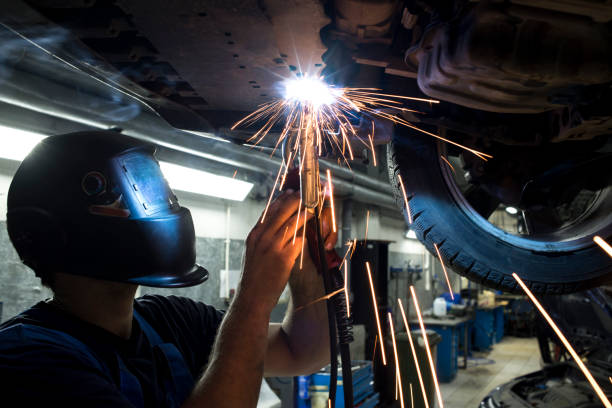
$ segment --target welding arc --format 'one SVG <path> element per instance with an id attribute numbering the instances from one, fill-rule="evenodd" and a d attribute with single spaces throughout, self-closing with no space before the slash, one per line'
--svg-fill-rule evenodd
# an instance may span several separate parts
<path id="1" fill-rule="evenodd" d="M 533 303 L 564 345 L 576 363 L 587 379 L 606 408 L 612 408 L 612 404 L 608 399 L 605 394 L 595 380 L 590 372 L 574 349 L 571 344 L 563 334 L 554 321 L 522 280 L 516 273 L 512 273 L 512 275 Z"/>

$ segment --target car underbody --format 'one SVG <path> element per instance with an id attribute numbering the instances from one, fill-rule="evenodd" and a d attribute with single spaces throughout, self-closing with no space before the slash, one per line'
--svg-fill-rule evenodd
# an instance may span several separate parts
<path id="1" fill-rule="evenodd" d="M 418 127 L 493 156 L 495 160 L 484 161 L 446 144 L 440 152 L 456 174 L 447 180 L 467 209 L 487 221 L 501 208 L 519 209 L 513 234 L 542 242 L 581 240 L 572 250 L 583 249 L 587 238 L 595 234 L 608 237 L 612 231 L 611 207 L 612 161 L 612 87 L 612 4 L 586 1 L 422 1 L 306 0 L 156 1 L 132 0 L 26 0 L 11 2 L 2 20 L 3 30 L 26 39 L 67 64 L 149 106 L 174 128 L 198 132 L 209 132 L 242 145 L 254 134 L 253 129 L 231 129 L 234 123 L 263 104 L 282 96 L 282 80 L 307 75 L 322 76 L 333 86 L 375 88 L 392 94 L 434 98 L 442 102 L 418 107 L 418 112 L 402 112 L 403 118 Z M 389 143 L 397 132 L 392 124 L 380 124 L 374 142 L 380 144 Z M 108 111 L 108 115 L 130 115 L 130 105 Z M 357 160 L 368 163 L 368 152 L 357 152 Z"/>

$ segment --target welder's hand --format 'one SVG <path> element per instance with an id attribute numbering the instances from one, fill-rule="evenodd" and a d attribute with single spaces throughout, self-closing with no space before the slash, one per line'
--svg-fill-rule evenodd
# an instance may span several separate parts
<path id="1" fill-rule="evenodd" d="M 318 267 L 313 260 L 313 256 L 317 256 L 318 252 L 318 245 L 310 249 L 311 243 L 306 241 L 307 248 L 305 248 L 302 264 L 297 260 L 293 268 L 289 282 L 291 290 L 291 298 L 294 307 L 298 308 L 311 303 L 325 294 L 322 276 L 318 271 Z M 321 232 L 324 239 L 324 246 L 327 251 L 333 250 L 337 239 L 337 233 L 333 232 L 331 213 L 331 208 L 324 208 L 321 214 Z M 325 302 L 321 302 L 318 306 L 310 308 L 317 313 L 321 313 L 321 316 L 325 316 Z"/>
<path id="2" fill-rule="evenodd" d="M 247 237 L 242 276 L 237 296 L 247 296 L 257 299 L 256 304 L 262 307 L 267 307 L 271 310 L 275 305 L 287 282 L 293 265 L 300 254 L 302 246 L 302 227 L 304 223 L 304 212 L 302 211 L 298 218 L 298 208 L 300 201 L 300 193 L 289 190 L 280 195 L 270 206 L 267 212 L 263 223 L 259 220 Z M 293 241 L 296 222 L 298 230 L 294 241 Z"/>
<path id="3" fill-rule="evenodd" d="M 318 246 L 311 247 L 311 242 L 306 242 L 307 247 L 304 252 L 304 258 L 301 267 L 298 259 L 294 265 L 290 281 L 290 285 L 294 288 L 308 286 L 312 285 L 312 282 L 318 282 L 320 279 L 320 275 L 318 272 L 318 267 L 313 260 L 312 256 L 317 256 Z M 333 231 L 332 217 L 331 208 L 323 208 L 321 215 L 321 233 L 323 238 L 325 250 L 328 251 L 333 250 L 337 241 L 338 233 Z"/>
<path id="4" fill-rule="evenodd" d="M 322 209 L 321 218 L 321 232 L 324 239 L 325 250 L 330 250 L 334 248 L 336 244 L 338 237 L 337 229 L 334 233 L 333 228 L 332 212 L 330 207 Z"/>

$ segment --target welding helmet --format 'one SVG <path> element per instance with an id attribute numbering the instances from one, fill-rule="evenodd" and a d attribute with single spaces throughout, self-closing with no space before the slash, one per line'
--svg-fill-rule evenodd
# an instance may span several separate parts
<path id="1" fill-rule="evenodd" d="M 73 133 L 48 137 L 38 144 L 20 165 L 10 185 L 7 202 L 7 226 L 10 238 L 23 262 L 43 278 L 56 271 L 100 279 L 160 287 L 180 287 L 196 285 L 207 279 L 209 273 L 195 262 L 195 234 L 191 215 L 188 209 L 181 207 L 166 181 L 154 156 L 155 150 L 153 146 L 112 131 L 96 131 Z"/>

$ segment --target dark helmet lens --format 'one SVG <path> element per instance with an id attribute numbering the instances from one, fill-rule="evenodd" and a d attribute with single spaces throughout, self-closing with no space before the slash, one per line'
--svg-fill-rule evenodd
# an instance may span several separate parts
<path id="1" fill-rule="evenodd" d="M 124 173 L 125 179 L 129 185 L 124 185 L 124 190 L 132 199 L 132 203 L 137 216 L 145 217 L 153 215 L 161 215 L 176 212 L 179 208 L 176 198 L 169 187 L 165 179 L 158 163 L 151 155 L 141 152 L 133 152 L 120 156 L 117 160 L 120 166 L 119 172 Z"/>

